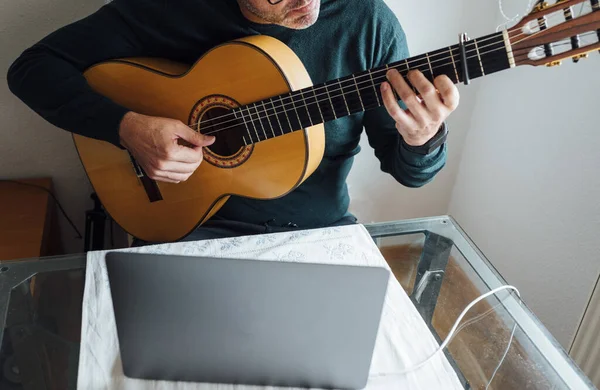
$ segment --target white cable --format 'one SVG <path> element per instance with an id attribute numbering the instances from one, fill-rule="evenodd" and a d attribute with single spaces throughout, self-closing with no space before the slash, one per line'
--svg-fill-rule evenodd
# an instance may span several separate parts
<path id="1" fill-rule="evenodd" d="M 485 390 L 489 390 L 488 389 L 492 382 L 496 374 L 500 368 L 509 351 L 514 335 L 517 326 L 516 321 L 512 329 L 508 344 L 506 349 L 500 361 L 489 380 L 486 386 Z"/>
<path id="2" fill-rule="evenodd" d="M 452 338 L 456 330 L 462 319 L 473 306 L 482 300 L 503 290 L 509 289 L 514 290 L 520 298 L 520 293 L 516 287 L 509 285 L 504 285 L 490 291 L 480 296 L 474 300 L 464 309 L 455 322 L 452 328 L 444 341 L 435 352 L 426 359 L 420 363 L 397 373 L 376 375 L 374 376 L 401 376 L 413 371 L 417 370 L 426 364 L 445 348 Z M 512 340 L 512 334 L 511 336 L 511 342 Z"/>
<path id="3" fill-rule="evenodd" d="M 503 4 L 503 0 L 498 0 L 499 2 L 499 8 L 502 15 L 505 20 L 506 21 L 498 26 L 497 25 L 496 32 L 500 31 L 500 29 L 505 28 L 511 23 L 516 20 L 520 17 L 520 14 L 516 14 L 513 18 L 509 18 L 506 14 L 504 10 Z M 528 4 L 526 9 L 525 14 L 529 13 L 533 4 L 533 0 L 528 0 Z"/>

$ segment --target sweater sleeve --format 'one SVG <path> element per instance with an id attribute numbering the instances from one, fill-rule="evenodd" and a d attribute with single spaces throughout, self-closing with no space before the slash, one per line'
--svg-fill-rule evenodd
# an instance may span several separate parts
<path id="1" fill-rule="evenodd" d="M 158 7 L 158 1 L 150 2 L 139 0 L 115 0 L 89 16 L 57 30 L 24 51 L 9 68 L 7 79 L 10 90 L 29 107 L 46 120 L 56 126 L 70 132 L 120 145 L 118 131 L 121 120 L 128 109 L 93 91 L 83 76 L 83 72 L 95 63 L 112 58 L 150 54 L 150 38 L 143 32 L 148 30 L 149 20 L 142 20 L 151 11 L 148 7 Z"/>
<path id="2" fill-rule="evenodd" d="M 395 126 L 395 122 L 389 115 L 383 105 L 381 107 L 365 113 L 363 123 L 368 141 L 380 163 L 381 170 L 392 175 L 398 182 L 408 187 L 420 187 L 430 182 L 446 163 L 447 147 L 445 143 L 427 155 L 418 154 L 408 150 L 403 145 L 402 138 Z M 375 55 L 378 60 L 374 68 L 410 57 L 404 32 L 394 15 L 390 34 L 382 34 L 389 43 L 386 51 Z M 402 109 L 407 107 L 400 102 Z"/>

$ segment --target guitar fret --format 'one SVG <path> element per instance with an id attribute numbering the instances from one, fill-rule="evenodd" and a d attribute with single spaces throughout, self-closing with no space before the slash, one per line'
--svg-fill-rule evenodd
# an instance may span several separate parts
<path id="1" fill-rule="evenodd" d="M 311 126 L 315 125 L 313 124 L 311 116 L 308 108 L 308 104 L 307 104 L 303 94 L 302 90 L 299 90 L 301 97 L 302 100 L 307 111 L 307 115 Z"/>
<path id="2" fill-rule="evenodd" d="M 352 76 L 354 83 L 356 87 L 359 98 L 360 103 L 363 111 L 365 111 L 365 108 L 362 99 L 361 93 L 355 78 L 354 74 L 352 74 Z"/>
<path id="3" fill-rule="evenodd" d="M 324 86 L 330 102 L 332 109 L 333 114 L 335 119 L 337 119 L 337 115 L 335 110 L 335 106 L 333 104 L 333 100 L 332 102 L 331 96 L 329 92 L 327 84 L 325 82 Z"/>
<path id="4" fill-rule="evenodd" d="M 378 106 L 381 106 L 381 101 L 380 103 L 379 95 L 377 90 L 376 85 L 372 76 L 372 74 L 371 70 L 369 70 L 369 74 L 375 95 L 377 102 Z"/>
<path id="5" fill-rule="evenodd" d="M 408 59 L 406 59 L 404 60 L 407 68 L 407 72 L 406 77 L 408 80 L 408 73 L 411 69 L 409 65 Z M 413 92 L 414 92 L 418 97 L 419 93 L 416 88 L 411 84 L 413 83 L 408 82 Z M 395 92 L 395 89 L 391 88 L 393 89 L 391 90 Z"/>
<path id="6" fill-rule="evenodd" d="M 434 74 L 430 59 L 429 55 L 430 54 L 426 53 L 426 56 L 430 72 L 432 76 L 432 80 L 435 77 Z"/>
<path id="7" fill-rule="evenodd" d="M 477 42 L 477 40 L 475 39 L 472 41 L 474 42 L 477 54 L 477 55 L 481 69 L 483 77 L 484 75 L 485 77 L 485 73 L 481 57 Z"/>
<path id="8" fill-rule="evenodd" d="M 268 121 L 271 128 L 272 133 L 273 137 L 275 137 L 275 133 L 270 119 L 270 115 L 267 111 L 264 101 L 263 99 L 262 103 L 265 113 L 266 116 Z"/>
<path id="9" fill-rule="evenodd" d="M 254 103 L 254 108 L 256 112 L 259 124 L 265 137 L 265 140 L 268 139 L 266 132 L 262 123 L 262 121 L 256 105 L 256 103 Z"/>
<path id="10" fill-rule="evenodd" d="M 339 78 L 338 81 L 337 79 L 339 86 L 340 84 L 341 91 L 341 95 L 345 104 L 348 114 L 349 115 L 351 113 L 347 102 L 346 99 L 342 84 L 341 83 Z"/>
<path id="11" fill-rule="evenodd" d="M 474 70 L 470 68 L 474 76 L 472 77 L 478 77 L 492 74 L 501 70 L 513 67 L 514 61 L 514 57 L 512 57 L 512 50 L 510 50 L 510 44 L 506 41 L 506 37 L 502 31 L 485 37 L 479 38 L 480 42 L 486 41 L 485 51 L 481 52 L 479 66 L 476 66 Z M 481 51 L 483 47 L 479 48 L 477 41 L 474 42 L 476 50 Z M 481 69 L 481 75 L 478 74 Z M 509 45 L 507 51 L 507 43 Z"/>
<path id="12" fill-rule="evenodd" d="M 396 91 L 394 87 L 392 86 L 390 81 L 387 78 L 387 74 L 389 70 L 389 65 L 387 64 L 385 64 L 386 70 L 386 80 L 390 85 L 392 93 L 396 99 L 397 100 L 399 100 L 399 96 L 398 96 Z"/>
<path id="13" fill-rule="evenodd" d="M 247 124 L 244 116 L 243 113 L 240 112 L 241 116 L 243 122 L 249 137 L 252 143 L 252 141 L 250 131 Z M 233 112 L 236 119 L 238 119 L 237 110 L 238 109 L 235 109 L 231 111 Z M 248 145 L 248 144 L 244 135 L 243 138 L 243 140 L 246 146 Z"/>
<path id="14" fill-rule="evenodd" d="M 251 114 L 249 104 L 247 107 L 249 117 L 255 132 L 257 138 L 257 142 L 259 142 L 260 141 L 260 137 L 259 137 L 257 129 L 254 123 L 254 121 Z"/>
<path id="15" fill-rule="evenodd" d="M 314 94 L 316 104 L 318 108 L 321 118 L 322 122 L 324 123 L 325 121 L 319 102 L 318 98 L 316 94 L 315 88 L 312 88 L 313 96 Z"/>
<path id="16" fill-rule="evenodd" d="M 278 113 L 277 115 L 277 110 L 274 105 L 273 99 L 271 97 L 269 100 L 273 108 L 274 113 L 280 128 L 281 134 L 282 135 L 284 134 L 283 127 L 279 118 Z"/>
<path id="17" fill-rule="evenodd" d="M 283 98 L 281 95 L 280 100 L 282 104 L 282 107 L 288 122 L 290 129 L 290 131 L 291 133 L 294 129 L 291 123 L 290 119 L 288 115 L 288 111 L 283 100 Z M 282 134 L 283 132 L 283 126 L 282 128 Z"/>
<path id="18" fill-rule="evenodd" d="M 456 78 L 456 83 L 459 83 L 460 81 L 455 61 L 454 56 L 452 49 L 452 46 L 450 46 L 449 49 L 450 57 L 452 61 L 453 66 Z"/>
<path id="19" fill-rule="evenodd" d="M 292 93 L 290 93 L 290 97 L 292 104 L 293 107 L 296 113 L 296 115 L 298 119 L 298 121 L 300 128 L 303 127 L 303 126 L 299 113 L 295 104 L 294 99 Z"/>

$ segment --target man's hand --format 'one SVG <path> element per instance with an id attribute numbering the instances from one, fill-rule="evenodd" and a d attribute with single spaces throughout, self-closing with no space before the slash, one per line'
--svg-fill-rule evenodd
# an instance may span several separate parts
<path id="1" fill-rule="evenodd" d="M 202 147 L 211 145 L 216 139 L 212 136 L 205 136 L 196 132 L 180 121 L 161 117 L 153 117 L 130 112 L 124 116 L 119 129 L 121 144 L 129 151 L 151 179 L 172 183 L 177 183 L 187 180 L 198 167 L 202 161 L 203 157 Z M 188 142 L 192 146 L 186 146 L 179 144 L 180 139 Z"/>
<path id="2" fill-rule="evenodd" d="M 407 76 L 412 85 L 416 88 L 420 95 L 421 99 L 416 95 L 396 69 L 387 72 L 387 78 L 389 82 L 384 82 L 381 87 L 384 104 L 389 114 L 396 122 L 396 127 L 406 143 L 412 146 L 421 146 L 431 139 L 438 131 L 442 124 L 457 107 L 459 102 L 459 93 L 456 87 L 446 75 L 436 77 L 433 84 L 419 71 L 410 71 Z M 390 86 L 390 84 L 407 107 L 407 111 L 402 110 L 397 101 Z"/>

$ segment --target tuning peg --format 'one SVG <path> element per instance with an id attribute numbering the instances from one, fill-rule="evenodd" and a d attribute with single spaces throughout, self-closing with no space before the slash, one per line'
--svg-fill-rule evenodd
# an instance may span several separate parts
<path id="1" fill-rule="evenodd" d="M 589 58 L 589 54 L 587 53 L 582 53 L 584 54 L 580 54 L 573 57 L 573 61 L 576 62 L 577 62 L 581 59 L 585 58 Z"/>
<path id="2" fill-rule="evenodd" d="M 544 9 L 548 8 L 548 3 L 542 0 L 539 0 L 535 5 L 534 9 L 533 9 L 532 13 L 539 12 L 543 11 Z"/>
<path id="3" fill-rule="evenodd" d="M 562 61 L 558 60 L 559 61 L 553 61 L 545 65 L 548 67 L 560 66 L 562 65 Z"/>
<path id="4" fill-rule="evenodd" d="M 570 1 L 571 0 L 559 0 L 552 4 L 549 4 L 549 3 L 542 0 L 538 0 L 535 4 L 534 8 L 531 12 L 532 14 L 546 10 L 546 9 L 558 6 L 563 3 Z"/>

